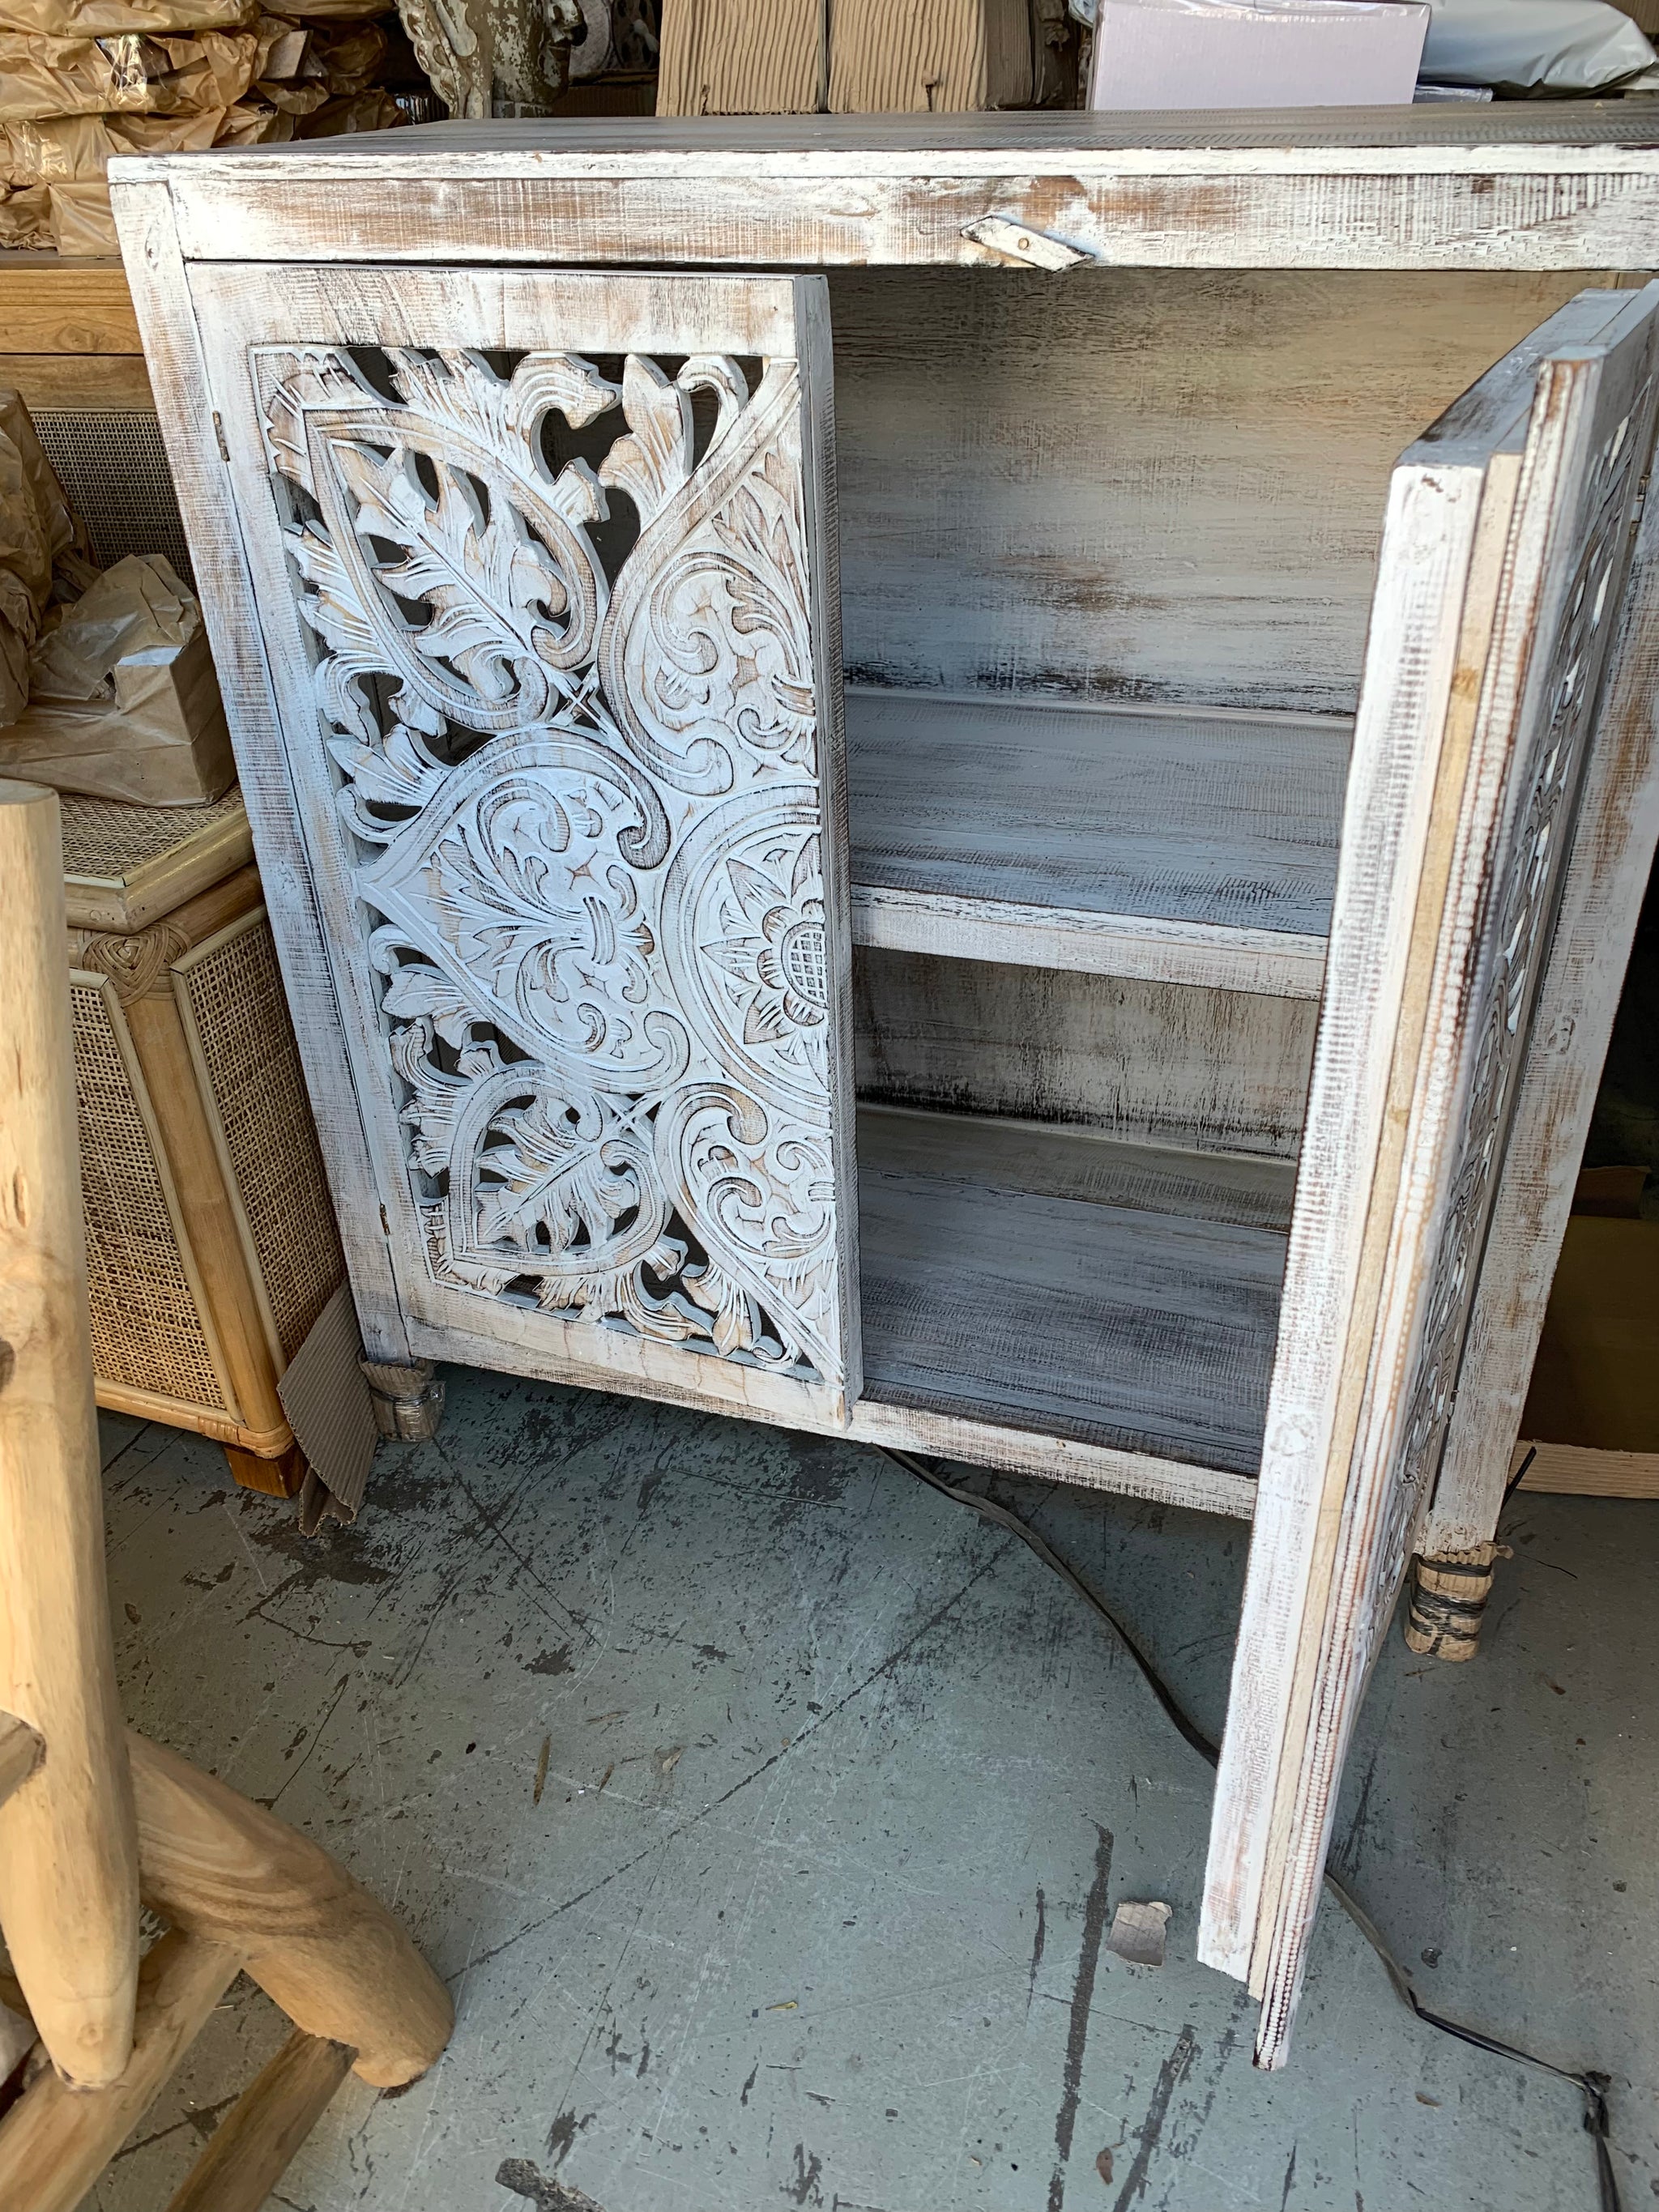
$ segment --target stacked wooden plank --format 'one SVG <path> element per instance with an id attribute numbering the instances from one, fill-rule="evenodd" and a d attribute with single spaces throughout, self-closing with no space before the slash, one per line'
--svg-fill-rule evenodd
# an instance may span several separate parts
<path id="1" fill-rule="evenodd" d="M 387 0 L 311 0 L 275 15 L 253 0 L 0 0 L 0 246 L 52 247 L 68 254 L 105 254 L 117 251 L 104 173 L 112 153 L 246 144 L 387 126 L 403 119 L 384 82 L 390 51 Z"/>

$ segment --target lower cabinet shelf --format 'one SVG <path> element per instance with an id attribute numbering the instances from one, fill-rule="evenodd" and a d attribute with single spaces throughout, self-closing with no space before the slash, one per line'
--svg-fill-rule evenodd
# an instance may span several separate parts
<path id="1" fill-rule="evenodd" d="M 1254 1476 L 1259 1462 L 1295 1169 L 1287 1163 L 1127 1146 L 1089 1132 L 868 1106 L 859 1115 L 860 1273 L 866 1409 L 876 1406 L 961 1417 L 1231 1474 Z"/>

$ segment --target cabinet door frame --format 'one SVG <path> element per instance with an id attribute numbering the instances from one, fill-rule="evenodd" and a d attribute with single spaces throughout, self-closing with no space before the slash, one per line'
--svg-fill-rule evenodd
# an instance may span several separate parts
<path id="1" fill-rule="evenodd" d="M 1394 473 L 1366 662 L 1252 1548 L 1212 1822 L 1200 1956 L 1247 1982 L 1263 2003 L 1257 2063 L 1283 2063 L 1301 1984 L 1344 1759 L 1370 1666 L 1390 1617 L 1437 1470 L 1571 836 L 1630 560 L 1632 521 L 1653 436 L 1657 287 L 1643 293 L 1583 293 L 1492 369 L 1404 457 Z"/>
<path id="2" fill-rule="evenodd" d="M 190 267 L 185 280 L 202 346 L 217 438 L 238 499 L 240 531 L 252 596 L 242 618 L 252 626 L 255 607 L 286 740 L 285 760 L 306 845 L 309 887 L 322 911 L 325 958 L 331 968 L 339 1034 L 355 1081 L 370 1180 L 336 1186 L 342 1212 L 356 1214 L 356 1243 L 372 1240 L 377 1223 L 386 1247 L 406 1340 L 412 1352 L 469 1358 L 487 1346 L 489 1364 L 767 1415 L 813 1428 L 842 1428 L 860 1385 L 857 1320 L 856 1210 L 852 1125 L 850 954 L 833 528 L 827 301 L 822 278 L 627 275 L 518 269 L 504 271 L 427 266 L 322 271 L 308 265 L 201 264 Z M 695 380 L 727 377 L 705 471 L 702 455 L 676 502 L 667 483 L 646 483 L 659 457 L 640 446 L 617 399 L 599 396 L 618 469 L 636 468 L 642 497 L 673 532 L 684 517 L 684 560 L 671 533 L 661 566 L 695 575 L 696 561 L 711 559 L 706 533 L 727 516 L 708 505 L 722 471 L 744 497 L 751 468 L 763 492 L 775 476 L 799 510 L 801 582 L 810 598 L 804 641 L 811 657 L 811 694 L 804 768 L 793 752 L 781 753 L 769 787 L 757 773 L 740 779 L 728 800 L 712 774 L 700 783 L 690 763 L 702 740 L 689 738 L 684 759 L 637 770 L 640 801 L 659 823 L 668 857 L 633 879 L 653 896 L 666 884 L 680 902 L 674 920 L 640 908 L 635 924 L 640 951 L 629 958 L 628 990 L 649 989 L 648 1006 L 665 1006 L 668 1026 L 691 1000 L 660 996 L 665 988 L 702 992 L 703 1038 L 732 1039 L 736 1060 L 717 1058 L 718 1044 L 694 1045 L 690 1074 L 651 1121 L 618 1116 L 612 1134 L 608 1097 L 597 1100 L 607 1116 L 603 1143 L 591 1142 L 592 1157 L 637 1175 L 633 1188 L 653 1189 L 653 1151 L 665 1158 L 671 1113 L 687 1132 L 674 1160 L 683 1182 L 668 1185 L 665 1204 L 702 1171 L 710 1200 L 726 1211 L 685 1216 L 711 1255 L 701 1280 L 708 1316 L 681 1291 L 660 1304 L 644 1277 L 598 1264 L 591 1272 L 603 1309 L 615 1273 L 623 1304 L 638 1302 L 645 1326 L 635 1330 L 496 1291 L 496 1279 L 517 1272 L 469 1255 L 477 1282 L 453 1264 L 459 1246 L 434 1243 L 434 1220 L 444 1203 L 420 1205 L 411 1189 L 400 1102 L 392 1093 L 379 992 L 368 970 L 361 845 L 346 832 L 336 812 L 337 784 L 313 692 L 314 652 L 307 636 L 270 483 L 265 423 L 272 380 L 313 348 L 315 359 L 337 365 L 349 347 L 450 349 L 455 362 L 431 380 L 439 392 L 478 386 L 480 400 L 495 401 L 505 388 L 484 357 L 496 349 L 562 360 L 579 356 L 686 358 L 684 390 L 644 365 L 641 380 L 658 378 L 655 422 L 675 422 L 677 406 L 689 425 Z M 799 887 L 803 912 L 822 911 L 825 1012 L 814 1047 L 818 1060 L 795 1084 L 805 1098 L 797 1119 L 817 1148 L 804 1156 L 787 1101 L 790 1078 L 759 1063 L 787 1056 L 794 1033 L 765 1026 L 770 1000 L 758 1009 L 752 1043 L 743 1018 L 750 1009 L 746 986 L 732 985 L 732 1008 L 717 1003 L 726 969 L 702 955 L 707 936 L 750 941 L 764 976 L 767 951 L 748 906 L 760 900 L 763 875 L 776 844 L 783 868 L 804 836 L 813 857 Z M 777 1279 L 781 1299 L 793 1292 L 788 1231 L 801 1220 L 817 1240 L 799 1274 L 805 1326 L 817 1329 L 792 1357 L 793 1310 L 782 1307 L 781 1352 L 757 1329 L 780 1315 L 779 1304 L 760 1305 L 773 1279 L 761 1274 L 732 1284 L 741 1246 L 712 1244 L 709 1232 L 739 1237 L 754 1218 L 770 1230 L 775 1217 L 785 1259 Z M 403 867 L 404 904 L 428 914 L 427 874 L 459 854 L 465 863 L 482 849 L 483 818 L 469 813 L 464 793 L 447 831 L 439 817 L 469 775 L 465 767 L 448 770 L 416 819 L 434 817 L 432 849 L 399 859 L 397 837 L 385 856 L 394 864 L 387 894 L 397 899 L 397 867 Z M 524 741 L 510 735 L 475 752 L 479 804 L 495 805 L 517 750 L 532 779 L 543 773 L 532 759 L 564 739 L 539 724 Z M 629 623 L 602 633 L 620 638 L 656 637 L 655 556 L 644 576 L 626 563 L 615 580 L 619 595 L 633 591 Z M 774 365 L 751 401 L 731 384 L 726 356 L 758 358 Z M 744 1104 L 734 1121 L 714 1087 L 724 1079 L 742 1099 L 766 1101 L 760 1139 L 744 1127 Z M 650 1243 L 647 1206 L 641 1204 L 636 1227 L 617 1238 L 622 1259 Z M 622 862 L 602 840 L 590 856 L 607 884 Z M 507 1114 L 529 1127 L 526 1179 L 536 1166 L 535 1109 Z M 505 1071 L 474 1089 L 506 1098 L 513 1087 Z M 593 1079 L 593 1091 L 624 1092 L 626 1073 Z M 745 868 L 749 902 L 737 914 L 731 892 Z M 758 1210 L 739 1224 L 732 1218 L 746 1190 Z M 761 1146 L 758 1179 L 741 1141 Z M 605 498 L 590 471 L 585 483 L 599 503 Z M 596 1204 L 628 1195 L 617 1182 Z M 451 1219 L 469 1219 L 467 1206 L 458 1201 Z M 638 1055 L 644 1053 L 642 1024 L 635 1021 Z M 548 1051 L 560 1051 L 559 1038 L 548 1028 Z M 672 1246 L 679 1220 L 665 1216 Z M 640 732 L 636 745 L 649 753 L 649 733 Z M 551 1130 L 554 1139 L 565 1134 L 562 1118 Z M 793 1221 L 781 1209 L 799 1200 Z M 775 457 L 767 426 L 775 421 Z M 529 864 L 538 866 L 532 836 Z M 677 959 L 679 984 L 668 981 Z"/>

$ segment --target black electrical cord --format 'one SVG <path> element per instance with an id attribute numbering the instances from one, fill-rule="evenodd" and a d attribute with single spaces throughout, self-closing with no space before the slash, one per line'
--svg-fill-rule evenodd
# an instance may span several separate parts
<path id="1" fill-rule="evenodd" d="M 1475 2048 L 1545 2071 L 1577 2087 L 1584 2100 L 1583 2126 L 1594 2142 L 1600 2212 L 1623 2212 L 1612 2156 L 1606 2094 L 1611 2078 L 1600 2071 L 1567 2069 L 1514 2045 L 1438 2014 L 1422 2002 L 1407 1970 L 1398 1961 L 1375 1923 L 1341 1880 L 1327 1868 L 1323 1881 L 1379 1959 L 1398 1997 L 1420 2022 Z M 1018 1538 L 1104 1620 L 1125 1647 L 1167 1718 L 1183 1740 L 1213 1770 L 1218 1763 L 1218 1748 L 1194 1723 L 1128 1628 L 1042 1536 L 1014 1512 L 977 1493 L 950 1483 L 920 1455 L 884 1447 L 886 1457 L 937 1491 Z M 1530 1452 L 1505 1489 L 1506 1501 L 1526 1473 L 1534 1455 Z"/>

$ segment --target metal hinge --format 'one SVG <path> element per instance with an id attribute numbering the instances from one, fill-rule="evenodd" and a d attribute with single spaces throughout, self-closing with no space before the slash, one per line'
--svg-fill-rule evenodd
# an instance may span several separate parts
<path id="1" fill-rule="evenodd" d="M 216 410 L 213 414 L 212 418 L 218 449 L 222 460 L 228 465 L 231 459 L 221 416 Z"/>
<path id="2" fill-rule="evenodd" d="M 963 227 L 961 234 L 1007 259 L 1053 272 L 1064 271 L 1090 260 L 1091 256 L 1065 241 L 1006 216 L 993 215 Z"/>

